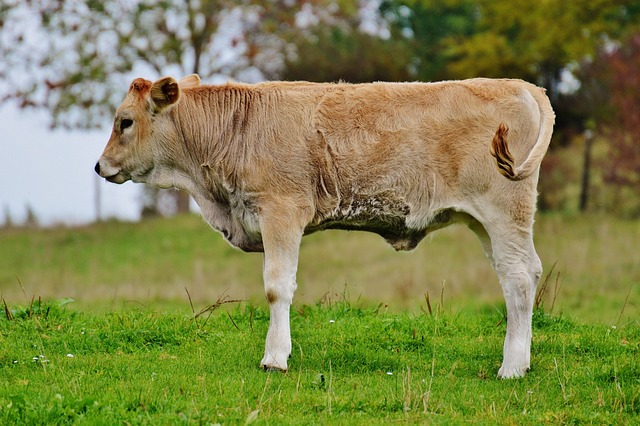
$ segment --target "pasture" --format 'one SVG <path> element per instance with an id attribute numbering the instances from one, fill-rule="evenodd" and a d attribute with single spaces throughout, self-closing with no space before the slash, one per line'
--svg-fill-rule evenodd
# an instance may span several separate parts
<path id="1" fill-rule="evenodd" d="M 9 304 L 26 304 L 32 296 L 46 299 L 67 297 L 75 299 L 74 310 L 113 311 L 129 304 L 189 310 L 186 288 L 196 306 L 210 304 L 223 295 L 265 306 L 262 284 L 262 255 L 234 250 L 196 214 L 166 219 L 147 220 L 139 223 L 106 222 L 80 228 L 22 229 L 0 230 L 0 293 Z M 444 285 L 444 295 L 453 311 L 478 309 L 488 306 L 500 306 L 502 299 L 500 286 L 473 233 L 462 226 L 453 226 L 437 232 L 426 238 L 414 251 L 397 253 L 378 236 L 362 232 L 324 231 L 303 238 L 298 273 L 298 286 L 294 303 L 314 304 L 325 295 L 346 294 L 348 300 L 374 305 L 384 303 L 392 312 L 419 312 L 427 293 L 438 298 Z M 578 320 L 611 324 L 628 319 L 640 317 L 640 257 L 638 251 L 640 221 L 621 221 L 607 216 L 581 216 L 537 215 L 534 239 L 547 276 L 554 264 L 551 287 L 560 286 L 552 311 Z"/>
<path id="2" fill-rule="evenodd" d="M 395 253 L 377 236 L 362 233 L 324 232 L 303 239 L 298 279 L 299 287 L 292 311 L 293 353 L 288 374 L 265 373 L 257 369 L 269 320 L 261 283 L 261 255 L 241 253 L 231 248 L 197 216 L 150 220 L 138 224 L 109 222 L 73 229 L 58 228 L 38 230 L 10 229 L 0 231 L 0 287 L 5 306 L 0 322 L 0 424 L 111 423 L 147 424 L 190 423 L 362 424 L 399 422 L 449 424 L 631 423 L 640 413 L 640 263 L 637 252 L 640 223 L 604 217 L 538 216 L 535 241 L 547 275 L 555 263 L 535 314 L 531 372 L 522 380 L 501 381 L 494 378 L 500 364 L 505 325 L 500 287 L 473 234 L 461 226 L 440 231 L 411 253 Z"/>

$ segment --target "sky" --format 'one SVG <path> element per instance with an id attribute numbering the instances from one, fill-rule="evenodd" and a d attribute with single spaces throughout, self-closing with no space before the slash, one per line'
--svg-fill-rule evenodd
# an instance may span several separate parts
<path id="1" fill-rule="evenodd" d="M 34 212 L 40 224 L 46 226 L 59 224 L 74 225 L 87 223 L 96 220 L 96 191 L 100 190 L 101 204 L 101 217 L 106 218 L 118 218 L 124 220 L 137 220 L 139 216 L 142 186 L 128 182 L 122 185 L 109 183 L 98 177 L 93 169 L 109 137 L 110 129 L 91 131 L 50 130 L 48 112 L 40 110 L 21 110 L 11 103 L 0 106 L 0 122 L 3 128 L 0 138 L 0 223 L 5 223 L 7 211 L 14 223 L 22 223 L 26 217 L 28 207 Z"/>

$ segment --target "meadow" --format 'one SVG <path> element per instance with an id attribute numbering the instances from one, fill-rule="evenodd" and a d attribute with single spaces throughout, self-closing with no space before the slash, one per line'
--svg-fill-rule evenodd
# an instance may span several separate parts
<path id="1" fill-rule="evenodd" d="M 262 255 L 234 250 L 196 214 L 166 219 L 145 220 L 139 223 L 106 222 L 78 228 L 16 229 L 0 230 L 0 295 L 10 304 L 27 304 L 32 296 L 46 299 L 67 297 L 75 300 L 73 308 L 95 312 L 113 311 L 131 303 L 189 310 L 187 291 L 195 304 L 208 305 L 224 294 L 233 299 L 259 304 L 264 302 L 262 283 Z M 304 237 L 301 250 L 295 303 L 313 304 L 326 295 L 346 294 L 347 300 L 376 305 L 382 303 L 394 312 L 419 312 L 425 303 L 425 294 L 438 298 L 444 286 L 444 295 L 453 310 L 477 310 L 489 305 L 498 306 L 502 303 L 502 293 L 496 277 L 473 234 L 463 226 L 453 226 L 432 234 L 413 251 L 397 253 L 378 236 L 362 232 L 326 231 Z M 640 317 L 640 255 L 638 251 L 640 236 L 640 221 L 626 221 L 607 216 L 579 216 L 539 215 L 535 228 L 535 243 L 547 275 L 551 272 L 551 288 L 559 287 L 552 311 L 582 321 L 595 321 L 611 324 L 628 319 Z M 550 299 L 556 291 L 548 291 Z"/>
<path id="2" fill-rule="evenodd" d="M 296 299 L 292 308 L 293 352 L 288 373 L 265 373 L 258 368 L 268 323 L 268 312 L 261 288 L 261 256 L 233 250 L 196 215 L 131 223 L 107 222 L 79 228 L 7 229 L 0 231 L 0 288 L 5 312 L 0 315 L 0 424 L 319 424 L 380 424 L 392 422 L 440 424 L 561 424 L 566 423 L 631 424 L 640 416 L 640 262 L 637 255 L 640 223 L 604 217 L 540 215 L 536 224 L 536 246 L 545 266 L 546 284 L 535 313 L 531 372 L 522 380 L 497 380 L 505 328 L 504 305 L 497 280 L 472 233 L 460 226 L 440 231 L 411 253 L 395 253 L 379 237 L 363 233 L 323 232 L 303 239 Z"/>

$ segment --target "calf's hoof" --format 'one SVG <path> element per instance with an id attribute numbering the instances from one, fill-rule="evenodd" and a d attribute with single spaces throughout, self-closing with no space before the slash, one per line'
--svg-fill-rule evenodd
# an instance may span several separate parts
<path id="1" fill-rule="evenodd" d="M 266 372 L 279 372 L 286 373 L 287 371 L 287 369 L 283 369 L 279 367 L 275 366 L 271 366 L 263 365 L 261 363 L 261 368 Z"/>
<path id="2" fill-rule="evenodd" d="M 274 371 L 285 372 L 288 370 L 287 361 L 288 357 L 280 357 L 283 359 L 277 359 L 279 358 L 270 355 L 266 355 L 260 363 L 260 367 L 265 371 Z"/>
<path id="3" fill-rule="evenodd" d="M 529 369 L 530 368 L 525 366 L 521 367 L 511 366 L 506 366 L 503 364 L 500 369 L 498 373 L 498 378 L 505 379 L 512 379 L 524 377 Z"/>

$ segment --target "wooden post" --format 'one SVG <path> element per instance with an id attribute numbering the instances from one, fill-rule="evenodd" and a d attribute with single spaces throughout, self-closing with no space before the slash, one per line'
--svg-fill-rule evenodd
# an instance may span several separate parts
<path id="1" fill-rule="evenodd" d="M 581 212 L 585 212 L 588 207 L 589 194 L 590 174 L 592 150 L 593 138 L 593 132 L 588 128 L 584 133 L 584 141 L 583 164 L 582 177 L 581 182 L 580 201 L 579 208 Z"/>
<path id="2" fill-rule="evenodd" d="M 96 174 L 94 174 L 94 180 L 95 184 L 94 186 L 95 190 L 94 197 L 94 202 L 96 222 L 101 222 L 102 218 L 101 205 L 101 183 L 102 179 Z"/>

